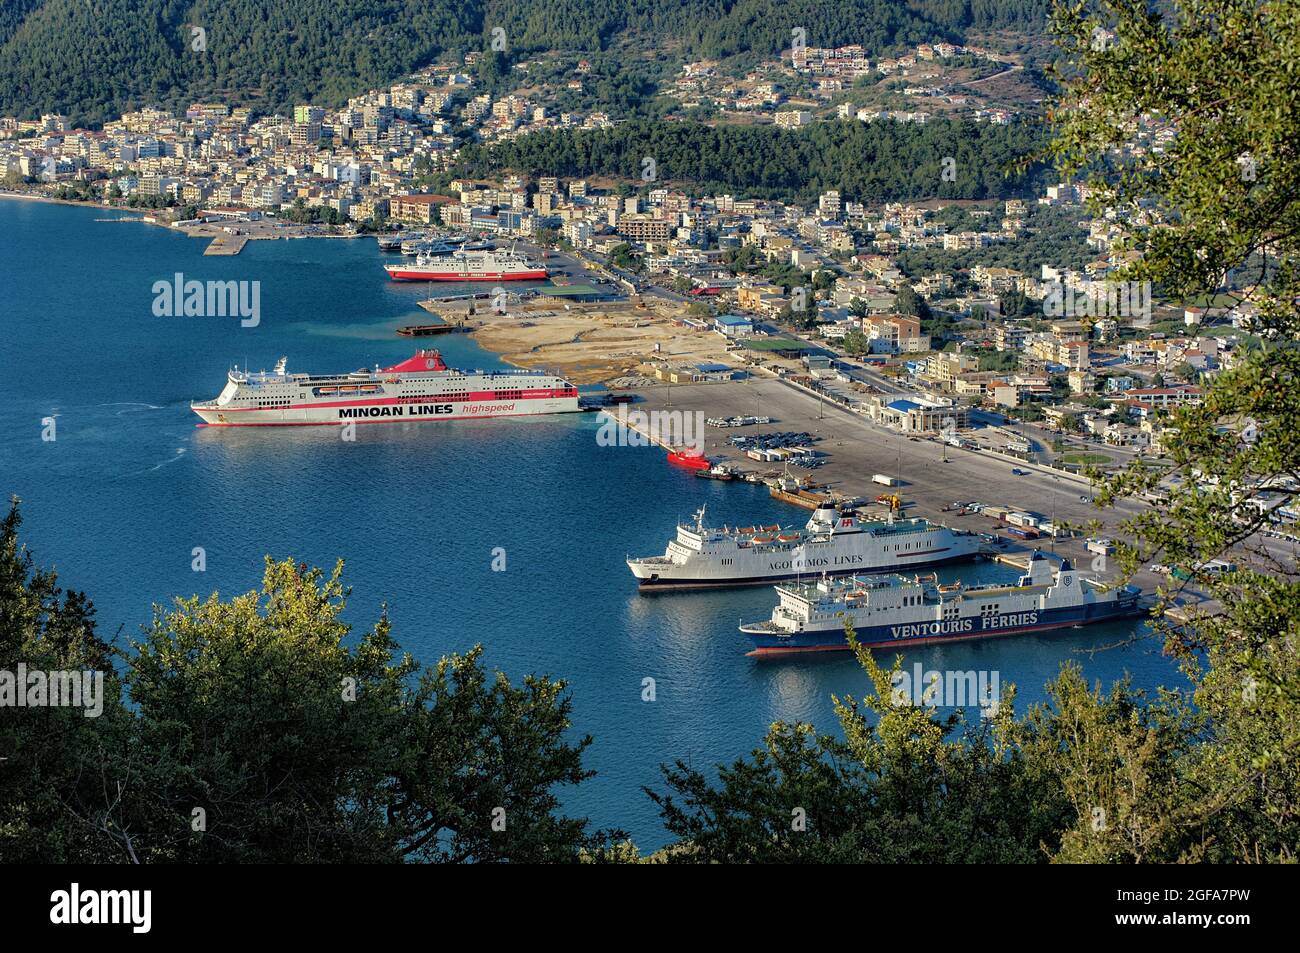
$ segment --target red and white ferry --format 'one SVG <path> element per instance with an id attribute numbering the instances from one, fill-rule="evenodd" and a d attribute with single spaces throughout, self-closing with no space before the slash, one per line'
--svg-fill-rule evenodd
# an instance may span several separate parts
<path id="1" fill-rule="evenodd" d="M 447 367 L 437 350 L 422 350 L 410 358 L 387 368 L 362 369 L 348 374 L 319 376 L 286 373 L 286 358 L 281 358 L 271 373 L 231 369 L 226 386 L 214 400 L 191 403 L 192 408 L 209 426 L 279 426 L 443 420 L 577 412 L 579 408 L 577 387 L 560 377 L 531 371 L 467 371 Z"/>
<path id="2" fill-rule="evenodd" d="M 532 262 L 513 250 L 463 248 L 420 255 L 414 263 L 396 263 L 383 265 L 391 279 L 410 281 L 494 281 L 545 280 L 549 274 L 544 266 Z"/>

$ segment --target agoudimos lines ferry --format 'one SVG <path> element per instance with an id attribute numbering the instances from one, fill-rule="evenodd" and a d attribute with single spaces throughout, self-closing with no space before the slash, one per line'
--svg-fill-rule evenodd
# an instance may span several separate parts
<path id="1" fill-rule="evenodd" d="M 436 350 L 424 350 L 393 366 L 338 375 L 287 374 L 285 357 L 280 359 L 271 373 L 232 369 L 221 393 L 214 399 L 190 404 L 208 426 L 274 426 L 443 420 L 576 412 L 579 408 L 577 387 L 561 377 L 530 371 L 470 371 L 448 368 Z"/>
<path id="2" fill-rule="evenodd" d="M 825 573 L 833 574 L 892 571 L 973 559 L 983 550 L 979 535 L 934 524 L 922 519 L 869 519 L 825 505 L 818 507 L 804 527 L 772 525 L 737 528 L 711 528 L 704 525 L 704 507 L 695 514 L 694 524 L 680 524 L 662 556 L 627 558 L 627 563 L 643 591 L 750 585 Z"/>

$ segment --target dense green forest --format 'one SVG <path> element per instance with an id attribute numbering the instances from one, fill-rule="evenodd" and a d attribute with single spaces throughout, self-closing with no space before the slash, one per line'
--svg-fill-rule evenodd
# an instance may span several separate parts
<path id="1" fill-rule="evenodd" d="M 565 176 L 609 175 L 640 179 L 645 157 L 654 158 L 658 185 L 665 182 L 697 192 L 737 191 L 756 197 L 810 199 L 826 189 L 838 189 L 850 200 L 868 202 L 926 197 L 976 199 L 1025 193 L 1048 175 L 1041 166 L 1011 173 L 1013 161 L 1038 149 L 1045 134 L 1039 127 L 937 120 L 923 125 L 904 123 L 823 122 L 798 132 L 770 126 L 709 126 L 698 123 L 628 122 L 607 130 L 550 130 L 489 146 L 468 147 L 461 156 L 459 172 L 480 177 L 503 170 Z M 943 180 L 943 158 L 955 158 L 955 180 Z"/>
<path id="2" fill-rule="evenodd" d="M 793 0 L 684 0 L 670 5 L 641 0 L 231 0 L 107 0 L 93 5 L 77 0 L 17 0 L 0 6 L 0 114 L 33 117 L 48 111 L 62 111 L 81 123 L 100 123 L 131 108 L 153 103 L 174 107 L 196 100 L 218 98 L 280 108 L 305 99 L 327 106 L 393 80 L 448 53 L 486 48 L 497 27 L 504 31 L 508 54 L 515 57 L 543 51 L 596 51 L 625 42 L 686 57 L 716 57 L 745 53 L 768 55 L 790 47 L 792 29 L 804 28 L 809 46 L 860 43 L 874 54 L 937 39 L 960 40 L 968 29 L 1005 28 L 1038 31 L 1046 19 L 1047 0 Z M 202 28 L 205 49 L 195 50 L 194 27 Z"/>

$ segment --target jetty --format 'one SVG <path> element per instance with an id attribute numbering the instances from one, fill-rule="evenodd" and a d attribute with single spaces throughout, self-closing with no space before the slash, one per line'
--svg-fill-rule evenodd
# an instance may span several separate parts
<path id="1" fill-rule="evenodd" d="M 204 256 L 232 256 L 240 253 L 249 240 L 247 236 L 236 236 L 220 235 L 213 238 L 204 252 Z"/>
<path id="2" fill-rule="evenodd" d="M 451 293 L 419 301 L 418 305 L 426 310 L 432 310 L 442 304 L 470 301 L 489 301 L 499 296 L 510 302 L 517 302 L 533 296 L 532 290 L 526 289 L 521 291 L 509 290 L 498 286 L 491 290 Z"/>
<path id="3" fill-rule="evenodd" d="M 455 333 L 469 333 L 476 328 L 463 322 L 451 323 L 444 323 L 402 326 L 397 329 L 397 335 L 421 337 Z"/>

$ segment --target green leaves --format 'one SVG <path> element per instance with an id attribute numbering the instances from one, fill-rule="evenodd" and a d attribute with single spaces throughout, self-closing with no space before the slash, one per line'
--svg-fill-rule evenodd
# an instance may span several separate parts
<path id="1" fill-rule="evenodd" d="M 569 742 L 570 704 L 562 682 L 530 675 L 519 685 L 483 669 L 481 648 L 443 658 L 430 670 L 399 654 L 386 613 L 367 631 L 357 634 L 341 619 L 348 595 L 339 563 L 330 574 L 268 557 L 262 588 L 230 599 L 189 597 L 159 608 L 141 638 L 117 657 L 124 679 L 109 676 L 110 698 L 99 719 L 60 709 L 24 709 L 0 719 L 0 757 L 9 757 L 0 776 L 0 855 L 9 860 L 199 862 L 575 861 L 603 853 L 608 837 L 587 833 L 585 820 L 561 815 L 555 788 L 589 778 L 580 761 L 590 739 Z M 108 648 L 94 639 L 90 604 L 72 594 L 61 602 L 53 577 L 36 571 L 17 543 L 16 507 L 0 532 L 0 669 L 20 661 L 50 669 L 91 664 L 107 657 Z"/>
<path id="2" fill-rule="evenodd" d="M 1090 175 L 1097 209 L 1111 209 L 1137 256 L 1123 276 L 1151 280 L 1175 299 L 1247 302 L 1251 316 L 1225 370 L 1210 378 L 1203 403 L 1181 408 L 1163 423 L 1178 435 L 1166 443 L 1174 466 L 1164 475 L 1136 465 L 1102 485 L 1099 504 L 1158 491 L 1164 501 L 1126 521 L 1125 571 L 1152 559 L 1190 570 L 1191 581 L 1162 591 L 1158 612 L 1202 589 L 1214 600 L 1188 609 L 1179 623 L 1157 618 L 1155 624 L 1190 676 L 1200 728 L 1178 744 L 1174 766 L 1150 791 L 1111 798 L 1131 822 L 1125 844 L 1113 843 L 1099 854 L 1078 838 L 1067 846 L 1074 857 L 1147 857 L 1151 851 L 1183 860 L 1293 860 L 1300 835 L 1300 782 L 1296 768 L 1300 691 L 1294 648 L 1300 599 L 1295 550 L 1260 534 L 1286 519 L 1300 489 L 1300 350 L 1300 159 L 1295 148 L 1300 139 L 1300 6 L 1291 0 L 1185 0 L 1164 20 L 1138 0 L 1109 0 L 1058 8 L 1056 19 L 1067 53 L 1062 96 L 1053 112 L 1057 135 L 1053 150 L 1067 172 Z M 1194 568 L 1221 556 L 1239 565 L 1237 571 L 1211 576 Z M 1113 38 L 1093 43 L 1100 28 L 1110 28 Z"/>

